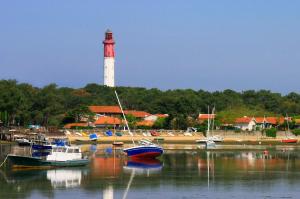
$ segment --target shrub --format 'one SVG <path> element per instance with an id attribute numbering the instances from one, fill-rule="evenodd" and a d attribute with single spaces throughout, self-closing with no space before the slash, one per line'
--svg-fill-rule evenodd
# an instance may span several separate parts
<path id="1" fill-rule="evenodd" d="M 275 138 L 276 137 L 277 129 L 275 128 L 269 128 L 271 129 L 266 129 L 265 132 L 267 137 L 271 137 Z"/>
<path id="2" fill-rule="evenodd" d="M 300 135 L 300 129 L 296 129 L 292 130 L 292 133 L 297 136 Z"/>

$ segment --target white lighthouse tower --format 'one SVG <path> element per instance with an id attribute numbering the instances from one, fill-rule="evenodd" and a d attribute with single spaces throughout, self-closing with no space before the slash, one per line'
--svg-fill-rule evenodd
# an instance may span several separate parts
<path id="1" fill-rule="evenodd" d="M 106 86 L 113 87 L 115 86 L 114 73 L 114 66 L 115 58 L 114 45 L 115 43 L 113 39 L 113 33 L 109 30 L 108 29 L 105 33 L 105 40 L 103 41 L 104 47 L 104 85 Z"/>

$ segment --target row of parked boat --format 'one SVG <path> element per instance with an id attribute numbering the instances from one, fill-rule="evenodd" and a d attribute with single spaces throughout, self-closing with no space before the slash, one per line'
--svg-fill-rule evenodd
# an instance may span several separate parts
<path id="1" fill-rule="evenodd" d="M 80 147 L 76 146 L 71 146 L 66 140 L 62 140 L 58 139 L 50 143 L 48 140 L 43 137 L 41 140 L 35 140 L 31 141 L 23 139 L 16 140 L 20 146 L 31 146 L 31 156 L 17 155 L 13 154 L 9 154 L 7 158 L 11 161 L 12 165 L 15 167 L 61 167 L 82 166 L 87 165 L 90 161 L 88 157 L 84 156 L 81 151 Z M 130 159 L 153 159 L 163 154 L 163 148 L 151 142 L 150 140 L 142 139 L 137 143 L 133 142 L 133 146 L 122 149 L 127 155 Z"/>

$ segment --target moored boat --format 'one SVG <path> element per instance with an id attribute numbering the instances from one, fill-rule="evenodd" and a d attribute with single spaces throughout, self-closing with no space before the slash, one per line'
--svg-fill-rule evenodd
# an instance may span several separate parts
<path id="1" fill-rule="evenodd" d="M 203 139 L 198 139 L 197 138 L 196 143 L 204 143 L 208 141 L 209 140 L 216 142 L 223 142 L 224 140 L 221 136 L 215 135 L 217 136 L 213 136 Z"/>
<path id="2" fill-rule="evenodd" d="M 114 146 L 123 146 L 124 144 L 124 143 L 119 141 L 115 141 L 111 144 Z"/>
<path id="3" fill-rule="evenodd" d="M 298 141 L 298 139 L 294 138 L 284 138 L 286 139 L 282 139 L 282 143 L 297 143 Z"/>
<path id="4" fill-rule="evenodd" d="M 148 140 L 147 140 L 144 139 L 139 141 L 139 145 L 127 148 L 123 150 L 127 155 L 129 157 L 133 159 L 146 158 L 155 158 L 163 154 L 163 148 L 155 144 Z"/>
<path id="5" fill-rule="evenodd" d="M 163 148 L 153 143 L 149 140 L 143 139 L 139 141 L 138 145 L 136 145 L 132 137 L 132 142 L 134 146 L 132 147 L 126 148 L 122 150 L 127 154 L 127 156 L 133 159 L 148 158 L 155 158 L 163 154 Z M 117 100 L 125 121 L 126 126 L 130 135 L 133 136 L 133 135 L 130 131 L 130 129 L 125 115 L 118 96 L 117 92 L 115 90 L 115 93 Z"/>
<path id="6" fill-rule="evenodd" d="M 287 126 L 287 131 L 285 131 L 285 137 L 287 138 L 282 139 L 282 143 L 297 143 L 298 141 L 299 140 L 293 137 L 289 136 L 288 137 L 288 133 L 292 134 L 291 133 L 289 129 L 289 118 L 287 114 L 286 113 L 286 118 L 285 118 Z"/>
<path id="7" fill-rule="evenodd" d="M 89 135 L 90 142 L 91 141 L 97 141 L 98 139 L 98 135 L 95 133 L 93 133 Z"/>
<path id="8" fill-rule="evenodd" d="M 15 140 L 18 144 L 20 146 L 29 146 L 33 143 L 31 141 L 25 138 L 20 138 Z"/>
<path id="9" fill-rule="evenodd" d="M 82 166 L 86 165 L 90 162 L 89 161 L 88 159 L 82 157 L 82 154 L 80 148 L 76 147 L 72 147 L 66 146 L 63 147 L 59 146 L 54 146 L 52 149 L 51 153 L 45 157 L 39 157 L 25 156 L 10 154 L 8 155 L 8 159 L 10 160 L 13 165 L 13 167 L 47 167 L 51 168 L 52 167 L 63 167 Z"/>

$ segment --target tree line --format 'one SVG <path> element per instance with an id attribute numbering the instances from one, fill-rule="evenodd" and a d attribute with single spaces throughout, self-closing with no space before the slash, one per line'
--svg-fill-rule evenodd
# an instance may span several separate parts
<path id="1" fill-rule="evenodd" d="M 206 113 L 208 105 L 216 107 L 217 116 L 220 121 L 224 123 L 232 123 L 236 117 L 246 116 L 269 116 L 290 114 L 288 116 L 295 116 L 300 115 L 300 94 L 293 92 L 286 95 L 272 92 L 268 90 L 250 90 L 239 92 L 227 89 L 228 90 L 210 92 L 202 90 L 182 89 L 168 90 L 164 91 L 154 88 L 150 89 L 134 87 L 120 87 L 112 88 L 95 84 L 88 84 L 82 88 L 77 88 L 59 87 L 55 84 L 50 84 L 41 88 L 36 87 L 27 83 L 19 83 L 15 80 L 0 80 L 0 119 L 5 125 L 24 126 L 31 124 L 39 124 L 45 126 L 60 126 L 68 122 L 77 121 L 81 113 L 89 114 L 88 105 L 118 105 L 114 93 L 116 88 L 122 103 L 124 109 L 141 110 L 151 113 L 166 113 L 170 115 L 166 122 L 165 126 L 170 128 L 171 124 L 179 129 L 183 129 L 191 124 L 192 120 L 196 118 L 199 113 Z"/>

